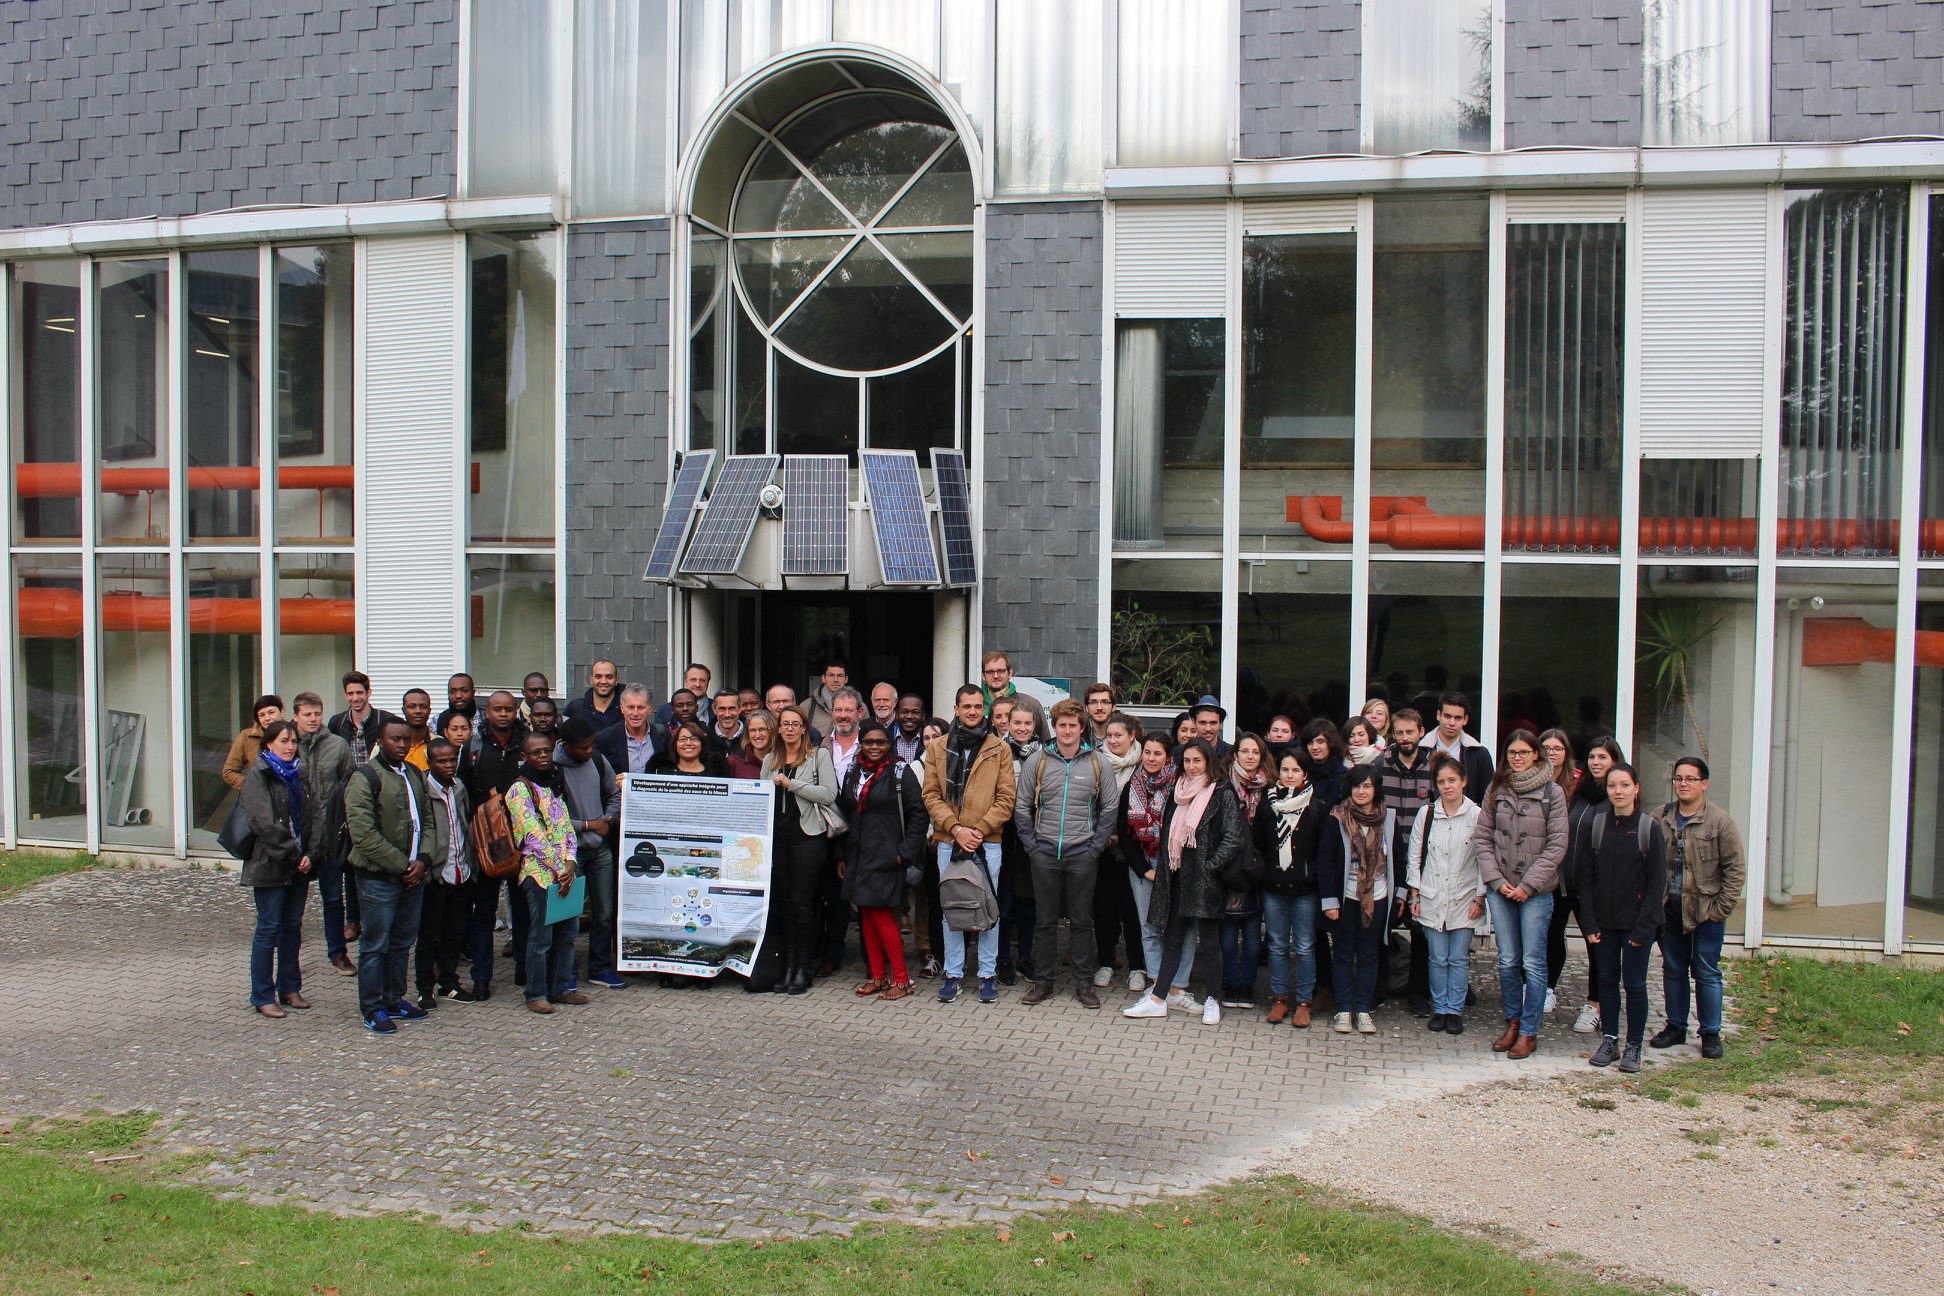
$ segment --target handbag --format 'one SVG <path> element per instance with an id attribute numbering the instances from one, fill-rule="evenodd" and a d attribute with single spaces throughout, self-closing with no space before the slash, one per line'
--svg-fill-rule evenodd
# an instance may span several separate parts
<path id="1" fill-rule="evenodd" d="M 218 843 L 234 858 L 247 862 L 253 853 L 256 845 L 256 834 L 250 825 L 239 796 L 218 833 Z"/>
<path id="2" fill-rule="evenodd" d="M 813 802 L 816 806 L 824 825 L 824 836 L 828 839 L 834 839 L 843 835 L 848 830 L 848 823 L 843 814 L 833 805 Z"/>

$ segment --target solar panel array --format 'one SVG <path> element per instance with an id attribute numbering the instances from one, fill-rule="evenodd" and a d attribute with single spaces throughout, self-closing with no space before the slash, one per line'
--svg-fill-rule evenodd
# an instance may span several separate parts
<path id="1" fill-rule="evenodd" d="M 945 584 L 949 586 L 971 586 L 977 583 L 976 550 L 973 534 L 968 480 L 965 459 L 962 451 L 933 448 L 931 452 L 943 540 Z"/>
<path id="2" fill-rule="evenodd" d="M 848 572 L 849 498 L 848 456 L 840 455 L 789 455 L 783 460 L 784 524 L 781 571 L 784 576 L 844 575 Z"/>
<path id="3" fill-rule="evenodd" d="M 864 450 L 861 458 L 884 580 L 888 584 L 939 584 L 937 557 L 926 512 L 915 452 Z"/>
<path id="4" fill-rule="evenodd" d="M 725 457 L 721 472 L 705 506 L 680 569 L 684 575 L 735 575 L 744 555 L 758 514 L 760 492 L 771 480 L 781 457 L 774 455 L 749 455 Z"/>
<path id="5" fill-rule="evenodd" d="M 653 543 L 644 579 L 664 581 L 672 579 L 694 509 L 714 457 L 714 451 L 703 450 L 689 453 L 682 460 Z"/>

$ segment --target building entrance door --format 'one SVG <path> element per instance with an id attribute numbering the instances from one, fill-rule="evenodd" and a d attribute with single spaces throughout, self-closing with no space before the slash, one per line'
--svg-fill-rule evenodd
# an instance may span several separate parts
<path id="1" fill-rule="evenodd" d="M 762 688 L 778 682 L 790 684 L 801 697 L 817 685 L 825 662 L 838 658 L 846 663 L 852 686 L 867 697 L 872 685 L 883 680 L 924 695 L 931 712 L 939 713 L 938 701 L 932 698 L 934 598 L 930 593 L 823 591 L 815 592 L 766 592 L 754 596 L 758 626 L 755 654 Z"/>

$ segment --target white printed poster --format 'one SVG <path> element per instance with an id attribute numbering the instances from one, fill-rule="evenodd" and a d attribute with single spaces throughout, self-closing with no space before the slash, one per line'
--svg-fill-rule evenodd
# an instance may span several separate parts
<path id="1" fill-rule="evenodd" d="M 627 774 L 623 786 L 618 891 L 619 965 L 622 971 L 649 971 L 713 977 L 725 968 L 747 976 L 755 962 L 765 926 L 771 877 L 774 788 L 764 780 Z"/>

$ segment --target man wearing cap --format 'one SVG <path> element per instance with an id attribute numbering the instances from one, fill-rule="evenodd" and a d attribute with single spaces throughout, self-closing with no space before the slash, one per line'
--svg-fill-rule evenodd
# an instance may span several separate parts
<path id="1" fill-rule="evenodd" d="M 1218 757 L 1226 758 L 1232 752 L 1232 746 L 1221 739 L 1222 727 L 1226 719 L 1226 711 L 1213 695 L 1203 695 L 1192 710 L 1191 714 L 1196 724 L 1197 736 L 1210 744 Z"/>

